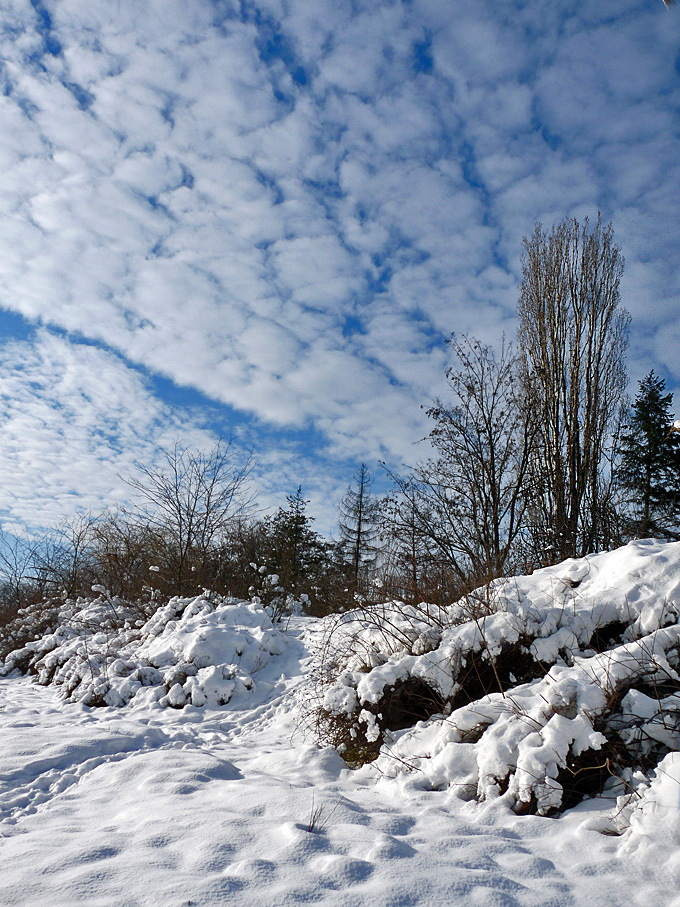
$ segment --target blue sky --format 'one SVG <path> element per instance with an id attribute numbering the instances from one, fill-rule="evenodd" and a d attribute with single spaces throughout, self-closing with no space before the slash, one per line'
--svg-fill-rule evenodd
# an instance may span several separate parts
<path id="1" fill-rule="evenodd" d="M 74 510 L 123 501 L 134 461 L 153 462 L 160 448 L 175 442 L 208 447 L 218 433 L 255 452 L 262 506 L 281 504 L 300 482 L 322 529 L 332 527 L 334 510 L 357 464 L 414 462 L 428 425 L 421 406 L 445 390 L 446 338 L 453 330 L 493 343 L 513 333 L 523 235 L 568 216 L 610 218 L 627 262 L 621 299 L 633 316 L 629 362 L 631 384 L 654 367 L 678 393 L 680 334 L 680 13 L 655 0 L 450 0 L 258 0 L 119 0 L 2 0 L 0 19 L 0 318 L 1 344 L 0 514 L 5 527 L 45 525 Z"/>

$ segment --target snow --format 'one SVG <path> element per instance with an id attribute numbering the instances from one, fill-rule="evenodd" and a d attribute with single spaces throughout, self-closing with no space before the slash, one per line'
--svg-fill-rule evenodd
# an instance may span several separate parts
<path id="1" fill-rule="evenodd" d="M 632 857 L 653 860 L 659 874 L 671 880 L 680 880 L 680 753 L 672 752 L 665 757 L 655 771 L 651 783 L 643 789 L 628 818 L 629 829 L 619 850 L 621 858 Z"/>
<path id="2" fill-rule="evenodd" d="M 231 599 L 211 598 L 204 595 L 191 600 L 175 598 L 161 608 L 139 628 L 129 627 L 103 632 L 99 629 L 107 616 L 119 606 L 103 597 L 93 602 L 65 602 L 55 631 L 9 655 L 0 673 L 7 673 L 27 657 L 41 682 L 58 684 L 70 699 L 90 704 L 100 699 L 109 706 L 120 706 L 135 698 L 157 700 L 161 706 L 183 707 L 187 702 L 197 706 L 226 704 L 232 696 L 250 691 L 254 684 L 252 674 L 262 668 L 272 656 L 282 651 L 285 641 L 262 606 Z"/>
<path id="3" fill-rule="evenodd" d="M 479 700 L 390 735 L 377 761 L 351 771 L 333 748 L 318 746 L 301 721 L 313 693 L 309 680 L 324 624 L 299 616 L 275 626 L 259 606 L 232 600 L 175 600 L 141 626 L 102 634 L 65 623 L 27 651 L 46 687 L 12 669 L 0 681 L 0 904 L 7 905 L 154 907 L 233 904 L 242 907 L 278 907 L 306 903 L 344 907 L 445 907 L 463 905 L 680 905 L 680 753 L 670 751 L 648 777 L 638 777 L 634 795 L 616 787 L 555 817 L 516 814 L 514 803 L 532 796 L 545 805 L 556 803 L 556 771 L 566 752 L 597 751 L 603 738 L 592 722 L 616 677 L 675 673 L 675 603 L 680 601 L 680 546 L 646 542 L 501 584 L 495 589 L 506 610 L 469 620 L 458 605 L 448 611 L 449 625 L 415 610 L 388 608 L 402 642 L 388 650 L 381 622 L 354 615 L 342 620 L 340 636 L 363 622 L 361 655 L 344 650 L 344 662 L 326 694 L 325 705 L 362 722 L 370 737 L 381 733 L 375 708 L 385 685 L 413 675 L 455 691 L 451 664 L 482 645 L 499 648 L 532 628 L 556 660 L 546 675 Z M 621 701 L 621 722 L 631 738 L 677 748 L 678 694 L 655 698 L 631 687 Z M 628 623 L 626 642 L 603 654 L 587 649 L 593 629 L 624 617 Z M 71 618 L 106 608 L 103 600 L 64 608 Z M 80 672 L 84 641 L 100 672 Z M 95 688 L 108 704 L 95 708 L 86 703 Z M 512 763 L 513 771 L 505 791 L 495 782 Z"/>
<path id="4" fill-rule="evenodd" d="M 330 715 L 350 722 L 352 736 L 362 733 L 369 744 L 377 740 L 375 725 L 397 684 L 423 680 L 445 705 L 442 714 L 403 732 L 388 724 L 380 729 L 385 746 L 376 767 L 389 776 L 407 774 L 409 786 L 430 789 L 443 785 L 466 791 L 473 785 L 479 800 L 502 797 L 518 812 L 529 808 L 546 815 L 563 806 L 564 785 L 581 772 L 577 758 L 587 751 L 598 752 L 606 741 L 603 730 L 617 733 L 646 756 L 657 743 L 675 750 L 680 742 L 680 714 L 677 694 L 660 701 L 642 723 L 629 693 L 621 713 L 612 705 L 619 694 L 636 685 L 651 688 L 678 681 L 677 665 L 680 658 L 680 627 L 677 622 L 680 598 L 680 545 L 641 540 L 615 551 L 537 571 L 534 575 L 499 581 L 439 615 L 436 635 L 424 646 L 423 612 L 390 604 L 337 619 L 327 628 L 331 659 L 345 666 L 325 690 L 323 706 Z M 489 674 L 488 693 L 465 706 L 458 701 L 465 671 L 473 673 L 505 653 L 513 665 L 529 655 L 535 673 L 524 684 Z M 616 637 L 602 653 L 594 650 L 600 630 L 605 638 L 615 632 Z M 467 749 L 472 732 L 478 737 L 472 756 Z M 374 723 L 367 722 L 366 711 L 374 714 Z M 603 753 L 603 767 L 611 756 Z"/>

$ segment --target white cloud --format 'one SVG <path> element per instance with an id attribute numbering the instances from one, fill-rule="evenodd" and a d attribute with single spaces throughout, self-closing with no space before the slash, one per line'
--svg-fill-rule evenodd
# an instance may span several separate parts
<path id="1" fill-rule="evenodd" d="M 31 340 L 9 342 L 0 348 L 0 509 L 2 529 L 35 529 L 56 524 L 78 512 L 96 511 L 129 501 L 130 490 L 124 479 L 136 474 L 137 463 L 163 465 L 162 450 L 170 450 L 175 443 L 196 449 L 210 449 L 218 439 L 208 406 L 170 406 L 160 402 L 148 380 L 113 353 L 40 329 Z M 251 485 L 260 512 L 285 505 L 285 497 L 302 484 L 306 495 L 315 503 L 312 511 L 322 532 L 331 532 L 336 519 L 336 506 L 352 473 L 352 462 L 343 462 L 343 472 L 332 468 L 315 454 L 313 438 L 283 439 L 275 434 L 258 442 Z M 233 443 L 243 463 L 252 449 L 252 429 L 236 424 L 222 436 Z M 357 412 L 348 430 L 355 430 L 368 416 Z M 379 439 L 371 438 L 373 458 L 379 455 Z M 353 452 L 360 460 L 367 447 L 359 443 Z"/>
<path id="2" fill-rule="evenodd" d="M 67 339 L 40 330 L 33 341 L 7 343 L 0 351 L 0 512 L 6 514 L 5 523 L 25 523 L 37 527 L 58 521 L 78 509 L 82 511 L 125 501 L 128 489 L 120 477 L 133 474 L 135 461 L 154 463 L 159 446 L 170 447 L 181 434 L 187 443 L 205 444 L 211 437 L 196 424 L 182 422 L 157 400 L 148 385 L 137 374 L 112 354 L 87 345 L 71 344 Z"/>
<path id="3" fill-rule="evenodd" d="M 679 380 L 669 338 L 677 333 L 680 274 L 676 221 L 680 198 L 679 80 L 676 62 L 680 17 L 635 0 L 604 9 L 600 0 L 551 4 L 513 0 L 492 8 L 471 0 L 365 4 L 328 0 L 261 0 L 256 4 L 63 0 L 47 6 L 51 32 L 28 0 L 12 0 L 0 26 L 5 92 L 0 102 L 0 306 L 104 344 L 136 364 L 255 418 L 252 426 L 317 430 L 326 440 L 329 465 L 378 456 L 412 460 L 412 443 L 425 430 L 420 406 L 442 387 L 446 353 L 440 343 L 452 330 L 476 334 L 489 343 L 511 330 L 520 269 L 521 240 L 538 218 L 549 224 L 568 214 L 612 217 L 628 263 L 624 303 L 634 312 L 634 362 L 659 363 Z M 97 366 L 78 348 L 81 374 Z M 128 367 L 116 357 L 118 384 Z M 46 334 L 34 352 L 42 363 Z"/>

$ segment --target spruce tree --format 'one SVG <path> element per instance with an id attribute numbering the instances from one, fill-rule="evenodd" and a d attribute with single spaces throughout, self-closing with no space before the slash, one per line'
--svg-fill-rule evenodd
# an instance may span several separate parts
<path id="1" fill-rule="evenodd" d="M 354 473 L 353 481 L 339 505 L 339 525 L 341 537 L 341 544 L 348 566 L 352 591 L 364 591 L 367 585 L 367 573 L 376 556 L 376 543 L 379 532 L 378 528 L 379 510 L 375 496 L 371 493 L 372 479 L 368 469 L 364 463 Z"/>
<path id="2" fill-rule="evenodd" d="M 665 381 L 651 371 L 639 384 L 639 389 L 621 438 L 620 447 L 621 460 L 618 476 L 620 485 L 628 492 L 633 511 L 630 527 L 633 537 L 663 536 L 670 538 L 680 538 L 678 523 L 680 518 L 680 497 L 678 486 L 680 479 L 680 436 L 671 430 L 673 419 L 671 393 L 665 393 Z"/>
<path id="3" fill-rule="evenodd" d="M 309 517 L 306 512 L 307 501 L 303 497 L 301 485 L 297 487 L 295 494 L 287 496 L 287 509 L 279 508 L 276 514 L 265 522 L 268 539 L 268 559 L 272 568 L 278 573 L 285 588 L 293 593 L 306 592 L 309 584 L 314 582 L 322 572 L 327 553 L 327 544 L 312 528 L 313 517 Z"/>

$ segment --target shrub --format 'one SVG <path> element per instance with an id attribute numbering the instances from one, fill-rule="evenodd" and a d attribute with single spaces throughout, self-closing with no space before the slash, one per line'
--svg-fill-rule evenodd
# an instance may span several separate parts
<path id="1" fill-rule="evenodd" d="M 564 562 L 526 577 L 494 581 L 446 609 L 397 603 L 368 607 L 323 623 L 316 652 L 315 698 L 307 711 L 321 743 L 336 746 L 352 767 L 377 760 L 380 771 L 390 774 L 411 770 L 424 786 L 449 786 L 482 799 L 503 796 L 517 812 L 553 813 L 614 785 L 634 785 L 669 752 L 680 748 L 680 642 L 679 607 L 674 603 L 680 567 L 680 546 L 640 540 L 617 552 Z"/>

